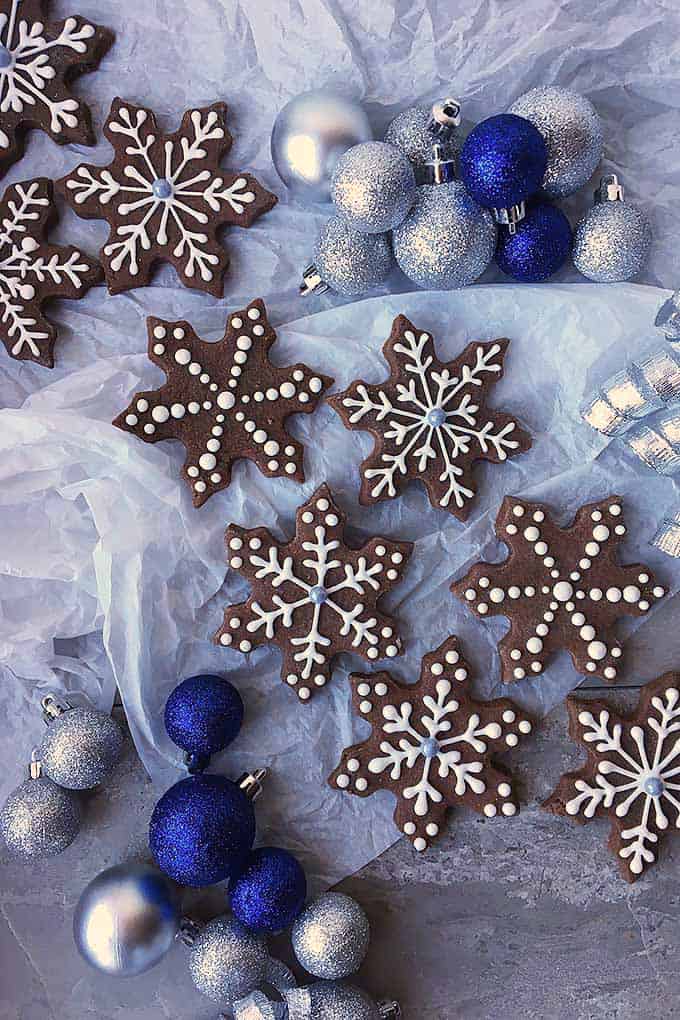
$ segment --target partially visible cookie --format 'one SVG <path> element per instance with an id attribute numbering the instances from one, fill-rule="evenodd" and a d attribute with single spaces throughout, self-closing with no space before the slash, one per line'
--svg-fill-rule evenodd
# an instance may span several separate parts
<path id="1" fill-rule="evenodd" d="M 71 93 L 69 85 L 78 75 L 95 69 L 114 41 L 114 33 L 78 16 L 71 16 L 62 21 L 47 21 L 45 16 L 52 0 L 0 0 L 0 176 L 23 155 L 26 132 L 32 128 L 40 128 L 59 144 L 74 143 L 93 146 L 95 139 L 89 108 Z"/>

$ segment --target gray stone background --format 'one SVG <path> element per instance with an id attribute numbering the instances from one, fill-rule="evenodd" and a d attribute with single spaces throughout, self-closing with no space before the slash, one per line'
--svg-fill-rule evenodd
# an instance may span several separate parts
<path id="1" fill-rule="evenodd" d="M 110 97 L 122 91 L 172 120 L 188 104 L 214 100 L 216 89 L 228 99 L 237 122 L 233 165 L 248 165 L 281 196 L 281 204 L 254 236 L 230 240 L 235 261 L 230 300 L 251 296 L 247 261 L 271 251 L 269 307 L 278 322 L 300 315 L 291 289 L 324 213 L 301 211 L 288 203 L 267 158 L 268 125 L 286 99 L 304 89 L 328 83 L 349 87 L 365 100 L 378 132 L 400 107 L 450 91 L 462 97 L 472 121 L 499 111 L 530 86 L 554 81 L 587 93 L 605 119 L 606 166 L 620 171 L 632 197 L 647 210 L 655 230 L 655 249 L 643 282 L 669 288 L 680 280 L 679 230 L 680 16 L 676 3 L 645 0 L 610 2 L 523 0 L 451 2 L 388 0 L 241 0 L 154 0 L 148 4 L 92 0 L 73 5 L 53 0 L 57 16 L 75 9 L 116 29 L 119 40 L 98 75 L 83 79 L 77 89 L 93 101 L 95 124 L 100 131 Z M 421 858 L 403 841 L 342 885 L 365 905 L 374 927 L 373 946 L 358 978 L 373 994 L 398 997 L 409 1020 L 453 1020 L 459 1018 L 667 1018 L 680 1016 L 678 847 L 672 833 L 665 840 L 659 864 L 631 888 L 622 881 L 606 848 L 607 825 L 596 821 L 583 829 L 540 812 L 538 806 L 560 774 L 580 758 L 566 736 L 566 712 L 558 705 L 513 762 L 525 807 L 514 825 L 495 825 L 465 812 L 457 813 L 439 846 Z M 90 800 L 85 833 L 61 858 L 29 869 L 0 858 L 0 1017 L 4 1020 L 211 1020 L 215 1011 L 192 990 L 179 946 L 154 972 L 130 981 L 115 982 L 89 971 L 76 954 L 70 934 L 73 905 L 94 871 L 144 851 L 147 820 L 160 789 L 153 789 L 130 744 L 116 777 Z M 677 628 L 672 603 L 631 643 L 628 676 L 647 676 L 646 658 L 668 669 L 680 663 Z M 56 178 L 77 161 L 76 152 L 56 149 L 37 135 L 8 180 L 19 180 L 48 166 Z M 223 906 L 223 893 L 188 897 L 187 907 L 199 917 L 209 917 Z M 68 218 L 69 235 L 93 248 L 92 226 Z M 30 373 L 18 381 L 11 366 L 6 375 L 17 404 L 30 388 Z M 576 215 L 590 200 L 587 193 L 570 200 L 566 210 Z M 625 707 L 634 702 L 634 691 L 619 691 L 611 697 Z M 559 279 L 578 284 L 575 273 L 565 268 Z M 409 290 L 403 278 L 393 279 L 391 290 Z M 500 279 L 492 269 L 485 281 Z M 5 768 L 16 773 L 14 757 Z"/>

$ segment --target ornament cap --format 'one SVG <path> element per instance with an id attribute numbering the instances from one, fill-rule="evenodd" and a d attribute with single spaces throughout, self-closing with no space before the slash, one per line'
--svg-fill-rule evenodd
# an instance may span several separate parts
<path id="1" fill-rule="evenodd" d="M 606 202 L 623 201 L 624 195 L 624 189 L 615 173 L 603 176 L 600 180 L 600 184 L 594 195 L 595 204 L 600 204 Z"/>
<path id="2" fill-rule="evenodd" d="M 516 232 L 516 225 L 524 219 L 526 215 L 526 206 L 524 200 L 519 203 L 506 208 L 494 208 L 493 213 L 496 223 L 508 226 L 508 232 L 513 236 Z"/>
<path id="3" fill-rule="evenodd" d="M 431 114 L 427 127 L 428 132 L 439 138 L 446 139 L 461 123 L 461 103 L 453 97 L 448 97 L 432 104 Z"/>
<path id="4" fill-rule="evenodd" d="M 300 296 L 305 297 L 311 294 L 322 294 L 329 290 L 329 286 L 322 278 L 316 266 L 312 264 L 305 269 L 302 281 L 299 287 Z"/>
<path id="5" fill-rule="evenodd" d="M 42 775 L 42 763 L 39 757 L 39 752 L 37 748 L 34 748 L 31 754 L 31 759 L 29 765 L 29 779 L 39 779 Z"/>
<path id="6" fill-rule="evenodd" d="M 200 932 L 202 926 L 190 917 L 185 916 L 180 919 L 179 927 L 176 934 L 175 939 L 190 948 L 193 946 Z"/>
<path id="7" fill-rule="evenodd" d="M 64 699 L 59 698 L 53 694 L 48 694 L 42 698 L 40 703 L 44 722 L 48 725 L 60 716 L 73 707 L 71 704 Z"/>
<path id="8" fill-rule="evenodd" d="M 382 1001 L 378 1003 L 378 1010 L 381 1020 L 401 1020 L 402 1012 L 399 1003 L 393 1000 L 391 1001 Z"/>
<path id="9" fill-rule="evenodd" d="M 201 754 L 190 752 L 184 752 L 183 760 L 188 772 L 193 775 L 204 771 L 209 765 L 211 760 L 211 756 L 207 754 Z"/>
<path id="10" fill-rule="evenodd" d="M 243 773 L 236 782 L 239 787 L 251 801 L 256 800 L 262 792 L 263 788 L 263 781 L 267 774 L 268 770 L 264 768 L 260 768 L 251 773 Z"/>
<path id="11" fill-rule="evenodd" d="M 428 178 L 428 183 L 435 184 L 449 183 L 455 180 L 455 159 L 446 156 L 444 148 L 438 143 L 434 143 L 432 147 L 432 155 L 427 164 Z"/>

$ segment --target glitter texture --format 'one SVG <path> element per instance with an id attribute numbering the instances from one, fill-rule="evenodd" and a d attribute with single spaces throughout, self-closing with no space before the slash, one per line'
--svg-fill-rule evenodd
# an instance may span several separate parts
<path id="1" fill-rule="evenodd" d="M 63 789 L 45 776 L 26 781 L 10 794 L 0 813 L 0 831 L 9 851 L 15 858 L 26 861 L 59 854 L 71 844 L 79 832 L 81 821 L 81 806 L 77 796 L 69 790 Z"/>
<path id="2" fill-rule="evenodd" d="M 577 191 L 590 179 L 602 158 L 604 146 L 602 126 L 599 116 L 589 100 L 577 93 L 557 86 L 544 86 L 529 90 L 511 105 L 508 112 L 527 119 L 539 130 L 547 146 L 548 161 L 542 188 L 553 197 L 564 197 Z"/>
<path id="3" fill-rule="evenodd" d="M 337 211 L 355 230 L 370 234 L 384 232 L 397 226 L 406 216 L 415 198 L 416 186 L 414 171 L 405 155 L 394 146 L 383 142 L 366 142 L 351 149 L 340 159 L 333 174 L 331 193 Z"/>
<path id="4" fill-rule="evenodd" d="M 385 282 L 393 266 L 393 260 L 388 235 L 384 233 L 365 234 L 355 230 L 339 217 L 333 217 L 322 228 L 314 249 L 314 264 L 323 281 L 336 292 L 349 296 L 359 295 Z"/>
<path id="5" fill-rule="evenodd" d="M 429 171 L 428 164 L 432 157 L 432 145 L 437 140 L 441 146 L 443 159 L 453 159 L 457 165 L 464 140 L 464 135 L 461 128 L 456 129 L 443 140 L 438 139 L 427 129 L 432 113 L 432 106 L 422 105 L 404 110 L 393 119 L 386 131 L 384 141 L 397 147 L 404 153 L 413 167 L 418 184 L 429 183 Z"/>
<path id="6" fill-rule="evenodd" d="M 315 900 L 305 909 L 295 923 L 292 933 L 293 949 L 300 964 L 313 976 L 326 979 L 339 979 L 354 973 L 361 965 L 366 954 L 370 937 L 370 929 L 367 917 L 358 903 L 346 895 L 338 893 L 326 893 Z"/>
<path id="7" fill-rule="evenodd" d="M 376 1004 L 364 991 L 352 985 L 331 981 L 320 981 L 309 987 L 311 1002 L 310 1020 L 378 1020 L 380 1013 Z"/>
<path id="8" fill-rule="evenodd" d="M 497 209 L 508 208 L 525 200 L 540 189 L 547 165 L 547 149 L 540 132 L 526 119 L 510 114 L 502 114 L 487 119 L 476 126 L 469 135 L 463 147 L 460 158 L 461 177 L 470 195 L 481 205 Z"/>
<path id="9" fill-rule="evenodd" d="M 573 261 L 579 272 L 595 282 L 624 282 L 637 275 L 645 266 L 650 252 L 652 238 L 651 229 L 645 216 L 635 205 L 622 201 L 607 201 L 595 205 L 578 224 L 574 236 Z"/>
<path id="10" fill-rule="evenodd" d="M 173 690 L 167 701 L 165 709 L 165 725 L 168 735 L 173 742 L 190 754 L 205 756 L 217 753 L 229 745 L 239 733 L 243 721 L 244 707 L 240 694 L 234 686 L 223 678 L 213 675 L 201 675 L 187 678 Z"/>
<path id="11" fill-rule="evenodd" d="M 302 910 L 307 895 L 307 885 L 304 871 L 295 857 L 283 849 L 272 847 L 262 847 L 252 852 L 244 871 L 230 889 L 231 907 L 236 918 L 250 930 L 272 933 L 276 933 L 289 927 Z"/>
<path id="12" fill-rule="evenodd" d="M 97 786 L 109 775 L 120 757 L 123 744 L 123 737 L 120 727 L 108 714 L 89 708 L 79 707 L 69 709 L 50 722 L 38 752 L 44 773 L 61 786 L 71 789 L 87 789 Z"/>
<path id="13" fill-rule="evenodd" d="M 212 920 L 201 929 L 191 948 L 189 963 L 191 977 L 198 991 L 221 1006 L 229 1006 L 236 999 L 247 994 L 264 983 L 267 977 L 269 962 L 269 955 L 264 939 L 248 931 L 235 919 L 222 915 Z"/>
<path id="14" fill-rule="evenodd" d="M 496 226 L 490 212 L 478 205 L 467 193 L 462 183 L 454 181 L 450 183 L 422 186 L 418 190 L 414 207 L 404 222 L 394 230 L 393 239 L 395 259 L 406 276 L 421 287 L 429 289 L 453 289 L 469 285 L 483 273 L 492 260 L 496 245 Z"/>
<path id="15" fill-rule="evenodd" d="M 514 236 L 505 228 L 501 230 L 496 258 L 497 264 L 504 273 L 522 282 L 539 282 L 553 275 L 564 263 L 569 255 L 572 239 L 570 223 L 562 211 L 547 203 L 537 203 L 527 211 L 526 217 L 518 223 Z"/>
<path id="16" fill-rule="evenodd" d="M 251 802 L 235 783 L 216 775 L 196 775 L 180 781 L 170 788 L 157 803 L 151 818 L 149 830 L 149 846 L 158 866 L 168 875 L 181 884 L 196 887 L 209 885 L 240 873 L 254 842 L 255 820 Z"/>

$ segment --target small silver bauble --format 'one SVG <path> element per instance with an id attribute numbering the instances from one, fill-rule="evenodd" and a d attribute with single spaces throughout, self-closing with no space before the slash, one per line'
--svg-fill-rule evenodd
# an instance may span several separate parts
<path id="1" fill-rule="evenodd" d="M 299 962 L 312 976 L 332 980 L 345 977 L 357 971 L 365 958 L 370 938 L 370 926 L 365 913 L 356 901 L 344 894 L 329 892 L 311 902 L 295 922 L 292 932 L 292 946 Z"/>
<path id="2" fill-rule="evenodd" d="M 544 190 L 553 197 L 562 197 L 572 194 L 585 185 L 595 171 L 602 157 L 604 147 L 602 123 L 592 103 L 582 95 L 558 86 L 542 86 L 530 90 L 516 100 L 509 108 L 508 112 L 523 117 L 533 123 L 545 140 L 548 151 L 548 163 L 543 186 Z"/>
<path id="3" fill-rule="evenodd" d="M 232 917 L 222 916 L 212 920 L 199 930 L 191 945 L 189 966 L 191 977 L 198 991 L 216 1003 L 228 1006 L 235 1000 L 261 986 L 267 981 L 270 959 L 265 939 L 249 931 Z"/>
<path id="4" fill-rule="evenodd" d="M 575 230 L 572 254 L 574 264 L 578 271 L 594 282 L 624 282 L 637 275 L 646 265 L 651 247 L 652 236 L 650 226 L 644 214 L 633 204 L 623 201 L 623 189 L 614 173 L 602 178 L 600 186 L 595 196 L 596 203 L 580 222 Z"/>
<path id="5" fill-rule="evenodd" d="M 272 131 L 271 152 L 275 167 L 284 184 L 303 200 L 325 202 L 329 200 L 332 174 L 339 159 L 347 150 L 373 137 L 368 118 L 358 103 L 330 90 L 314 90 L 295 97 L 278 114 Z"/>
<path id="6" fill-rule="evenodd" d="M 409 161 L 400 149 L 386 143 L 374 141 L 364 143 L 349 150 L 338 162 L 332 180 L 331 195 L 337 211 L 355 230 L 364 233 L 381 233 L 394 228 L 405 218 L 415 198 L 416 186 L 414 171 Z"/>
<path id="7" fill-rule="evenodd" d="M 341 218 L 337 216 L 332 218 L 323 226 L 314 248 L 314 263 L 305 270 L 300 294 L 321 293 L 328 289 L 347 296 L 359 295 L 384 283 L 394 265 L 388 234 L 365 234 L 357 232 Z"/>
<path id="8" fill-rule="evenodd" d="M 345 983 L 320 981 L 306 987 L 289 989 L 282 992 L 283 1007 L 271 1000 L 263 992 L 255 991 L 233 1005 L 234 1020 L 276 1020 L 283 1015 L 290 1020 L 400 1020 L 402 1014 L 398 1003 L 394 1001 L 377 1003 L 361 989 Z"/>
<path id="9" fill-rule="evenodd" d="M 397 147 L 405 154 L 413 166 L 418 184 L 429 183 L 428 164 L 431 160 L 432 144 L 438 141 L 447 157 L 453 159 L 456 164 L 465 139 L 465 132 L 461 130 L 460 104 L 455 100 L 447 99 L 433 105 L 419 105 L 404 110 L 393 119 L 386 130 L 384 141 Z"/>
<path id="10" fill-rule="evenodd" d="M 48 720 L 48 727 L 38 752 L 44 773 L 61 786 L 71 789 L 87 789 L 97 786 L 107 777 L 119 759 L 123 744 L 123 735 L 117 723 L 106 713 L 87 707 L 51 709 L 55 699 L 44 699 L 43 703 Z"/>
<path id="11" fill-rule="evenodd" d="M 662 306 L 659 310 L 655 319 L 655 327 L 663 333 L 667 340 L 676 345 L 680 338 L 680 290 L 676 290 L 672 295 Z"/>
<path id="12" fill-rule="evenodd" d="M 28 861 L 59 854 L 71 844 L 79 832 L 81 821 L 81 804 L 76 794 L 57 785 L 50 779 L 40 775 L 39 762 L 33 762 L 31 769 L 32 776 L 11 793 L 0 812 L 0 832 L 12 856 L 23 861 Z"/>
<path id="13" fill-rule="evenodd" d="M 173 885 L 159 872 L 147 864 L 127 863 L 104 870 L 88 885 L 79 899 L 74 916 L 74 937 L 79 953 L 97 970 L 119 976 L 132 976 L 150 969 L 166 954 L 172 945 L 179 927 L 180 916 Z"/>

